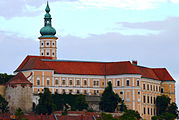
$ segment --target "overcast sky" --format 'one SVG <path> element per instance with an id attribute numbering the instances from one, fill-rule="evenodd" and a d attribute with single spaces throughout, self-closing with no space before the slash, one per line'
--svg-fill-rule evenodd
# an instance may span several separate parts
<path id="1" fill-rule="evenodd" d="M 179 94 L 179 0 L 49 0 L 49 4 L 51 9 L 52 21 L 53 26 L 56 30 L 59 38 L 58 43 L 58 59 L 77 60 L 108 61 L 126 61 L 137 60 L 140 65 L 150 67 L 166 67 L 176 81 L 176 94 Z M 43 26 L 43 19 L 45 12 L 46 0 L 0 0 L 0 46 L 1 55 L 0 70 L 1 73 L 5 73 L 12 74 L 13 72 L 20 64 L 27 55 L 39 55 L 39 42 L 38 38 L 40 35 L 39 31 Z M 177 96 L 177 102 L 179 106 L 179 96 Z"/>

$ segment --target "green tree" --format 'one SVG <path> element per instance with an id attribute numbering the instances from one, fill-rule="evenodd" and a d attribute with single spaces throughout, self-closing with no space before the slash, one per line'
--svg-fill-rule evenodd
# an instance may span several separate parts
<path id="1" fill-rule="evenodd" d="M 170 104 L 170 98 L 168 96 L 164 95 L 160 96 L 157 96 L 156 102 L 157 114 L 158 116 L 161 115 L 161 114 L 166 112 L 169 104 Z"/>
<path id="2" fill-rule="evenodd" d="M 120 116 L 121 120 L 136 120 L 141 118 L 140 113 L 139 115 L 138 111 L 130 110 L 126 110 L 122 116 L 121 117 Z"/>
<path id="3" fill-rule="evenodd" d="M 101 113 L 101 115 L 102 119 L 103 120 L 118 120 L 118 119 L 113 117 L 112 114 Z M 101 119 L 97 119 L 97 120 L 101 120 Z"/>
<path id="4" fill-rule="evenodd" d="M 126 111 L 127 110 L 127 106 L 125 104 L 123 99 L 121 102 L 121 105 L 119 105 L 120 109 L 118 109 L 122 112 Z"/>
<path id="5" fill-rule="evenodd" d="M 176 104 L 176 102 L 175 104 L 174 102 L 170 104 L 168 108 L 168 112 L 174 115 L 176 116 L 174 117 L 178 117 L 178 108 Z"/>
<path id="6" fill-rule="evenodd" d="M 5 73 L 4 74 L 0 73 L 0 84 L 4 84 L 8 82 L 13 76 L 14 78 L 14 75 L 9 75 Z"/>
<path id="7" fill-rule="evenodd" d="M 77 110 L 81 111 L 88 108 L 88 105 L 85 99 L 85 96 L 83 95 L 78 95 L 78 97 L 76 99 L 76 104 L 75 105 Z"/>
<path id="8" fill-rule="evenodd" d="M 23 118 L 24 116 L 24 114 L 21 108 L 19 108 L 17 109 L 15 114 L 17 119 L 20 120 L 28 120 Z"/>
<path id="9" fill-rule="evenodd" d="M 102 95 L 99 105 L 100 105 L 100 109 L 105 112 L 114 112 L 118 104 L 121 100 L 121 98 L 117 95 L 119 94 L 115 94 L 112 88 L 112 86 L 111 82 L 108 82 L 108 85 L 105 89 Z"/>
<path id="10" fill-rule="evenodd" d="M 36 108 L 36 112 L 39 114 L 41 114 L 41 113 L 45 115 L 46 114 L 48 113 L 49 115 L 56 110 L 56 106 L 53 101 L 51 92 L 50 92 L 48 88 L 45 88 L 44 91 L 44 93 L 43 93 L 38 94 L 40 95 L 39 103 Z"/>
<path id="11" fill-rule="evenodd" d="M 8 112 L 9 111 L 8 108 L 9 110 L 8 103 L 5 99 L 6 98 L 3 98 L 0 94 L 0 109 L 2 113 Z"/>

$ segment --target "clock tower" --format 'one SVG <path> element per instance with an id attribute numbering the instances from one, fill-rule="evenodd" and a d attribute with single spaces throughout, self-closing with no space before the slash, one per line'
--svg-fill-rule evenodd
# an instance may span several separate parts
<path id="1" fill-rule="evenodd" d="M 56 31 L 52 26 L 52 19 L 50 13 L 49 15 L 50 9 L 47 1 L 47 5 L 45 10 L 46 12 L 46 13 L 44 17 L 44 27 L 41 28 L 40 32 L 41 36 L 39 37 L 40 43 L 40 56 L 46 56 L 54 58 L 52 59 L 57 59 L 57 41 L 58 37 L 55 36 L 56 32 Z"/>

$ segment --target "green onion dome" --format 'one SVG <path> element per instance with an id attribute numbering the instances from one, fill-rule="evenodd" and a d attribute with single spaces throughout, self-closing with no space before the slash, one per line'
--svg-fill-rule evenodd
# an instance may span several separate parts
<path id="1" fill-rule="evenodd" d="M 47 1 L 47 5 L 45 10 L 46 12 L 46 13 L 44 17 L 44 28 L 43 26 L 40 30 L 40 34 L 43 35 L 40 37 L 56 37 L 54 35 L 56 34 L 56 30 L 52 27 L 51 20 L 52 19 L 50 13 L 49 15 L 50 9 Z"/>

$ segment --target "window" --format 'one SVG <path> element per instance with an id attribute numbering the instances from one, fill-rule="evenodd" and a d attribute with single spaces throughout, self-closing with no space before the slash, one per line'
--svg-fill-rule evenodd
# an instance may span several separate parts
<path id="1" fill-rule="evenodd" d="M 123 94 L 122 90 L 120 93 L 121 94 Z"/>
<path id="2" fill-rule="evenodd" d="M 94 80 L 93 82 L 93 86 L 99 86 L 99 81 L 98 80 Z"/>
<path id="3" fill-rule="evenodd" d="M 55 92 L 58 93 L 58 89 L 56 89 Z"/>
<path id="4" fill-rule="evenodd" d="M 84 90 L 84 94 L 87 94 L 87 90 Z"/>
<path id="5" fill-rule="evenodd" d="M 65 85 L 66 83 L 64 79 L 62 81 L 62 85 Z"/>
<path id="6" fill-rule="evenodd" d="M 49 46 L 49 42 L 47 42 L 46 45 Z"/>
<path id="7" fill-rule="evenodd" d="M 149 84 L 147 84 L 147 90 L 149 90 Z"/>
<path id="8" fill-rule="evenodd" d="M 40 85 L 40 78 L 37 78 L 37 85 Z"/>
<path id="9" fill-rule="evenodd" d="M 156 91 L 158 91 L 158 86 L 156 86 Z"/>
<path id="10" fill-rule="evenodd" d="M 72 85 L 73 84 L 72 80 L 69 80 L 69 85 Z"/>
<path id="11" fill-rule="evenodd" d="M 161 93 L 163 93 L 163 88 L 161 88 Z"/>
<path id="12" fill-rule="evenodd" d="M 43 46 L 43 43 L 41 43 L 41 46 Z"/>
<path id="13" fill-rule="evenodd" d="M 52 45 L 54 46 L 55 44 L 53 41 Z"/>
<path id="14" fill-rule="evenodd" d="M 146 114 L 146 111 L 144 106 L 144 114 Z"/>
<path id="15" fill-rule="evenodd" d="M 40 93 L 40 91 L 41 90 L 37 89 L 37 93 Z"/>
<path id="16" fill-rule="evenodd" d="M 59 83 L 58 82 L 58 78 L 55 79 L 55 84 L 58 85 Z"/>
<path id="17" fill-rule="evenodd" d="M 50 79 L 48 77 L 46 81 L 47 85 L 48 87 L 50 84 Z"/>
<path id="18" fill-rule="evenodd" d="M 73 94 L 71 93 L 73 92 L 70 88 L 69 93 L 69 94 Z"/>
<path id="19" fill-rule="evenodd" d="M 40 54 L 43 56 L 43 53 Z"/>
<path id="20" fill-rule="evenodd" d="M 54 56 L 55 54 L 53 51 L 52 55 Z"/>
<path id="21" fill-rule="evenodd" d="M 150 87 L 152 92 L 152 85 Z"/>
<path id="22" fill-rule="evenodd" d="M 151 109 L 151 116 L 152 114 L 152 107 Z"/>
<path id="23" fill-rule="evenodd" d="M 145 90 L 145 84 L 143 84 L 143 90 Z"/>
<path id="24" fill-rule="evenodd" d="M 80 92 L 81 91 L 77 90 L 77 94 L 80 94 Z"/>
<path id="25" fill-rule="evenodd" d="M 120 86 L 120 81 L 118 79 L 117 84 L 117 86 Z"/>
<path id="26" fill-rule="evenodd" d="M 137 86 L 139 86 L 139 80 L 137 80 Z"/>
<path id="27" fill-rule="evenodd" d="M 148 116 L 150 114 L 149 107 L 148 109 Z"/>
<path id="28" fill-rule="evenodd" d="M 49 55 L 49 52 L 45 53 L 48 55 Z"/>
<path id="29" fill-rule="evenodd" d="M 143 96 L 143 101 L 145 104 L 145 96 Z"/>
<path id="30" fill-rule="evenodd" d="M 155 103 L 155 96 L 154 98 L 154 105 Z"/>
<path id="31" fill-rule="evenodd" d="M 87 85 L 87 80 L 84 80 L 84 85 Z"/>
<path id="32" fill-rule="evenodd" d="M 152 103 L 152 95 L 151 97 L 151 105 Z"/>
<path id="33" fill-rule="evenodd" d="M 156 112 L 154 107 L 154 113 L 153 113 L 155 116 L 155 112 Z"/>
<path id="34" fill-rule="evenodd" d="M 155 85 L 153 85 L 153 89 L 155 92 Z"/>
<path id="35" fill-rule="evenodd" d="M 130 81 L 128 79 L 126 82 L 126 86 L 129 86 L 130 85 Z"/>
<path id="36" fill-rule="evenodd" d="M 80 85 L 80 80 L 77 80 L 76 83 L 78 85 Z"/>
<path id="37" fill-rule="evenodd" d="M 65 89 L 63 89 L 62 92 L 63 94 L 66 93 Z"/>
<path id="38" fill-rule="evenodd" d="M 149 96 L 147 96 L 147 103 L 149 103 Z"/>
<path id="39" fill-rule="evenodd" d="M 140 91 L 138 91 L 138 94 L 140 94 Z"/>
<path id="40" fill-rule="evenodd" d="M 99 90 L 94 90 L 94 94 L 97 95 L 99 92 Z"/>

